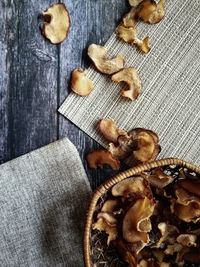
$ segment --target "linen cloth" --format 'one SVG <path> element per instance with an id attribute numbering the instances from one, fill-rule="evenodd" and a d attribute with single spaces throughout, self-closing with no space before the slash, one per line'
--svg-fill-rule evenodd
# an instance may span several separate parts
<path id="1" fill-rule="evenodd" d="M 83 228 L 89 201 L 91 191 L 89 183 L 78 153 L 73 144 L 67 139 L 63 139 L 0 166 L 0 236 L 1 240 L 0 245 L 0 266 L 6 267 L 19 266 L 39 267 L 40 266 L 63 266 L 78 267 L 84 266 L 82 249 L 83 243 Z"/>
<path id="2" fill-rule="evenodd" d="M 93 81 L 95 90 L 87 97 L 81 97 L 71 93 L 58 111 L 65 116 L 86 133 L 102 145 L 106 146 L 107 144 L 100 134 L 98 128 L 97 124 L 100 119 L 104 117 L 112 119 L 117 122 L 118 127 L 128 131 L 137 127 L 147 128 L 156 132 L 160 138 L 160 142 L 162 150 L 158 157 L 176 157 L 181 158 L 194 164 L 200 165 L 200 52 L 200 0 L 165 0 L 166 8 L 166 13 L 164 19 L 159 23 L 155 25 L 149 25 L 145 23 L 140 23 L 136 27 L 138 30 L 138 35 L 142 39 L 149 35 L 150 40 L 151 50 L 148 54 L 143 54 L 138 51 L 136 47 L 125 43 L 117 38 L 115 31 L 112 35 L 105 46 L 108 50 L 108 55 L 112 57 L 120 53 L 123 55 L 126 61 L 126 67 L 132 66 L 136 68 L 141 78 L 143 87 L 142 93 L 136 101 L 132 102 L 121 97 L 121 90 L 125 88 L 124 84 L 117 84 L 111 81 L 110 77 L 102 74 L 95 70 L 92 66 L 89 68 L 87 76 Z"/>

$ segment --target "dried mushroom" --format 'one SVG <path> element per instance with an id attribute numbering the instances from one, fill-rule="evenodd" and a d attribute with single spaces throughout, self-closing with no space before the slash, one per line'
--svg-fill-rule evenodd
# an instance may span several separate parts
<path id="1" fill-rule="evenodd" d="M 106 140 L 115 143 L 117 143 L 118 138 L 121 134 L 122 135 L 126 134 L 126 132 L 117 128 L 116 123 L 115 121 L 108 119 L 104 118 L 100 120 L 99 125 L 99 129 L 102 134 Z"/>
<path id="2" fill-rule="evenodd" d="M 45 20 L 44 23 L 43 31 L 43 35 L 53 44 L 58 44 L 64 41 L 68 34 L 68 33 L 70 26 L 70 19 L 68 11 L 66 7 L 63 3 L 58 3 L 53 5 L 44 12 L 42 14 Z"/>
<path id="3" fill-rule="evenodd" d="M 105 74 L 113 74 L 123 69 L 125 62 L 124 58 L 119 54 L 114 58 L 112 59 L 108 59 L 107 56 L 107 50 L 103 47 L 99 45 L 93 44 L 91 44 L 88 49 L 88 55 L 93 62 L 96 68 L 101 72 Z"/>
<path id="4" fill-rule="evenodd" d="M 133 7 L 134 8 L 131 8 L 129 12 L 126 14 L 124 16 L 122 20 L 123 26 L 128 27 L 134 27 L 137 22 L 136 15 L 137 13 L 137 9 Z"/>
<path id="5" fill-rule="evenodd" d="M 159 167 L 152 170 L 152 175 L 149 176 L 148 180 L 152 186 L 154 186 L 158 188 L 163 188 L 175 180 L 174 179 L 172 176 L 168 175 L 165 174 L 162 168 Z"/>
<path id="6" fill-rule="evenodd" d="M 98 166 L 102 168 L 104 164 L 107 164 L 111 166 L 113 170 L 118 170 L 120 167 L 120 163 L 118 159 L 114 158 L 113 157 L 111 153 L 107 150 L 96 150 L 94 151 L 93 151 L 87 155 L 87 161 L 90 168 L 95 168 L 95 170 Z"/>
<path id="7" fill-rule="evenodd" d="M 144 0 L 141 4 L 140 8 L 137 14 L 138 18 L 139 18 L 148 23 L 153 24 L 160 22 L 163 18 L 165 14 L 165 7 L 164 0 L 160 0 L 158 4 L 151 0 Z"/>
<path id="8" fill-rule="evenodd" d="M 140 51 L 144 53 L 148 53 L 150 51 L 149 38 L 148 36 L 143 40 L 138 39 L 137 34 L 137 29 L 133 27 L 128 27 L 128 28 L 123 26 L 119 26 L 118 29 L 118 37 L 122 39 L 125 42 L 130 44 L 135 45 L 139 48 Z"/>
<path id="9" fill-rule="evenodd" d="M 189 247 L 191 246 L 195 246 L 196 248 L 197 244 L 195 243 L 197 239 L 197 236 L 192 234 L 182 234 L 177 237 L 177 242 L 181 244 L 183 246 Z"/>
<path id="10" fill-rule="evenodd" d="M 135 7 L 139 5 L 143 0 L 129 0 L 129 4 L 133 7 Z"/>
<path id="11" fill-rule="evenodd" d="M 72 74 L 71 87 L 73 91 L 77 94 L 81 96 L 86 96 L 90 94 L 93 89 L 94 89 L 93 84 L 91 80 L 85 76 L 87 72 L 86 70 L 84 71 L 80 68 L 76 69 L 72 72 Z"/>
<path id="12" fill-rule="evenodd" d="M 175 208 L 177 216 L 182 220 L 186 222 L 192 222 L 196 223 L 196 222 L 200 221 L 200 205 L 196 203 L 190 203 L 190 204 L 186 206 L 178 204 L 176 204 Z"/>
<path id="13" fill-rule="evenodd" d="M 123 82 L 127 83 L 128 87 L 129 87 L 128 90 L 123 90 L 121 95 L 131 100 L 132 101 L 138 98 L 139 95 L 142 87 L 141 80 L 137 72 L 133 67 L 128 67 L 130 68 L 125 68 L 117 73 L 113 75 L 112 75 L 111 79 L 115 82 L 120 83 L 118 82 Z"/>

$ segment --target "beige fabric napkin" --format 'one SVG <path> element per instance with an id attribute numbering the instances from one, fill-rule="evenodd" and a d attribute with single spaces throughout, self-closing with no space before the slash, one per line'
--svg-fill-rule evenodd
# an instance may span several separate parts
<path id="1" fill-rule="evenodd" d="M 84 266 L 82 249 L 83 245 L 83 229 L 91 191 L 89 183 L 77 150 L 71 142 L 67 139 L 63 139 L 0 166 L 0 235 L 1 239 L 0 246 L 0 266 L 27 266 L 31 267 L 40 266 L 67 266 L 71 267 Z"/>
<path id="2" fill-rule="evenodd" d="M 58 111 L 70 120 L 91 137 L 104 146 L 107 144 L 100 135 L 98 131 L 97 123 L 103 116 L 115 120 L 120 128 L 127 130 L 137 127 L 142 127 L 151 129 L 159 134 L 162 151 L 158 157 L 178 157 L 198 165 L 200 165 L 200 56 L 200 0 L 166 0 L 166 14 L 163 20 L 159 23 L 155 25 L 148 25 L 142 22 L 137 26 L 140 38 L 144 38 L 149 34 L 152 50 L 146 55 L 139 53 L 136 48 L 117 39 L 115 32 L 104 46 L 108 49 L 110 57 L 120 53 L 126 58 L 126 66 L 134 66 L 137 70 L 141 78 L 143 86 L 143 91 L 137 101 L 131 102 L 121 97 L 120 93 L 124 85 L 112 83 L 108 76 L 100 74 L 91 66 L 88 71 L 88 77 L 93 80 L 95 89 L 88 97 L 80 97 L 71 93 Z"/>

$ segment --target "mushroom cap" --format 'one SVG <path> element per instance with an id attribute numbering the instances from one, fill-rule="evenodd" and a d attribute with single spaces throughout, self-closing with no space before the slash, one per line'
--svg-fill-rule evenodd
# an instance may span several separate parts
<path id="1" fill-rule="evenodd" d="M 177 237 L 177 242 L 181 244 L 183 246 L 189 247 L 192 246 L 197 246 L 197 244 L 195 243 L 197 239 L 197 236 L 193 234 L 182 234 Z"/>
<path id="2" fill-rule="evenodd" d="M 174 178 L 172 176 L 166 175 L 161 167 L 159 167 L 152 170 L 152 175 L 149 176 L 148 180 L 151 185 L 156 187 L 159 188 L 163 188 L 174 181 Z"/>
<path id="3" fill-rule="evenodd" d="M 91 80 L 85 76 L 87 72 L 86 69 L 84 72 L 79 66 L 79 68 L 74 70 L 72 73 L 71 87 L 73 91 L 77 94 L 81 96 L 85 96 L 89 95 L 94 88 L 93 84 Z"/>
<path id="4" fill-rule="evenodd" d="M 107 50 L 103 47 L 99 45 L 93 44 L 91 44 L 88 48 L 88 55 L 93 62 L 96 68 L 101 72 L 105 74 L 109 74 L 109 75 L 117 72 L 123 68 L 125 63 L 125 61 L 123 57 L 119 54 L 114 58 L 112 59 L 108 59 L 107 56 Z"/>
<path id="5" fill-rule="evenodd" d="M 70 26 L 70 17 L 67 9 L 64 3 L 58 3 L 54 4 L 44 12 L 41 14 L 45 17 L 46 17 L 50 18 L 50 22 L 44 21 L 43 33 L 46 38 L 53 44 L 58 44 L 64 41 L 68 34 L 68 33 Z"/>

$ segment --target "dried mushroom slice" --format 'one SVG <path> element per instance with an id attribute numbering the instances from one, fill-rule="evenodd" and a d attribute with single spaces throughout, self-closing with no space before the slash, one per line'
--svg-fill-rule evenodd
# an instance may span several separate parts
<path id="1" fill-rule="evenodd" d="M 177 237 L 177 242 L 181 244 L 183 246 L 189 247 L 194 246 L 196 247 L 197 246 L 196 242 L 197 238 L 197 236 L 192 234 L 182 234 Z"/>
<path id="2" fill-rule="evenodd" d="M 180 219 L 186 222 L 192 222 L 196 223 L 200 221 L 200 205 L 196 203 L 190 203 L 190 204 L 186 206 L 178 204 L 175 205 L 175 212 L 176 214 L 179 218 Z"/>
<path id="3" fill-rule="evenodd" d="M 95 168 L 95 170 L 98 166 L 102 168 L 104 164 L 107 164 L 111 166 L 113 170 L 118 170 L 120 167 L 120 163 L 118 159 L 114 158 L 113 157 L 111 153 L 107 150 L 97 150 L 90 152 L 87 156 L 87 161 L 90 168 Z"/>
<path id="4" fill-rule="evenodd" d="M 196 203 L 198 206 L 198 202 L 200 206 L 200 198 L 190 193 L 184 189 L 177 185 L 173 186 L 175 187 L 175 194 L 177 198 L 176 201 L 177 204 L 180 204 L 186 206 L 190 204 L 191 203 Z"/>
<path id="5" fill-rule="evenodd" d="M 181 251 L 183 247 L 182 246 L 181 244 L 175 243 L 171 245 L 167 245 L 167 247 L 164 251 L 165 254 L 170 255 L 174 255 L 176 253 Z"/>
<path id="6" fill-rule="evenodd" d="M 119 71 L 124 67 L 125 61 L 123 57 L 119 54 L 114 58 L 112 59 L 108 59 L 107 56 L 107 50 L 103 47 L 99 45 L 93 44 L 91 44 L 88 49 L 88 56 L 90 57 L 94 64 L 97 69 L 101 72 L 105 74 L 110 74 L 108 75 L 115 73 Z"/>
<path id="7" fill-rule="evenodd" d="M 110 199 L 106 201 L 103 206 L 101 210 L 102 212 L 113 213 L 117 206 L 118 206 L 119 202 L 117 199 Z"/>
<path id="8" fill-rule="evenodd" d="M 64 3 L 58 3 L 53 5 L 44 12 L 42 14 L 45 20 L 47 21 L 44 21 L 43 34 L 52 44 L 58 44 L 64 41 L 68 34 L 68 33 L 70 26 L 70 19 L 68 11 Z"/>
<path id="9" fill-rule="evenodd" d="M 187 180 L 183 180 L 179 181 L 179 186 L 180 186 L 191 193 L 192 193 L 200 197 L 200 184 L 199 180 L 193 180 L 185 179 Z"/>
<path id="10" fill-rule="evenodd" d="M 128 13 L 124 15 L 123 19 L 122 20 L 123 26 L 128 27 L 134 27 L 137 22 L 136 13 L 137 15 L 137 9 L 133 7 L 132 7 Z"/>
<path id="11" fill-rule="evenodd" d="M 144 243 L 148 243 L 149 239 L 149 237 L 147 233 L 151 230 L 151 222 L 149 219 L 152 214 L 153 214 L 155 204 L 153 200 L 151 198 L 151 200 L 146 197 L 144 199 L 140 199 L 136 200 L 136 201 L 127 212 L 123 220 L 123 224 L 122 229 L 124 239 L 128 242 L 134 243 L 140 241 Z"/>
<path id="12" fill-rule="evenodd" d="M 136 197 L 142 197 L 146 196 L 150 199 L 154 198 L 152 192 L 148 183 L 143 177 L 137 176 L 136 177 L 132 177 L 125 179 L 113 186 L 111 191 L 112 195 L 116 197 L 120 196 L 127 197 L 130 195 L 134 195 Z"/>
<path id="13" fill-rule="evenodd" d="M 129 0 L 129 2 L 130 6 L 135 7 L 139 5 L 143 0 Z"/>
<path id="14" fill-rule="evenodd" d="M 164 0 L 160 0 L 158 4 L 151 0 L 144 0 L 141 5 L 139 10 L 137 14 L 138 18 L 139 18 L 148 23 L 153 24 L 160 22 L 163 18 L 165 14 L 165 7 Z"/>
<path id="15" fill-rule="evenodd" d="M 148 53 L 150 51 L 149 38 L 148 36 L 143 40 L 138 39 L 137 34 L 137 29 L 133 27 L 129 27 L 129 28 L 123 26 L 119 26 L 118 29 L 118 37 L 122 39 L 125 42 L 130 44 L 135 45 L 139 48 L 140 51 L 144 53 Z"/>
<path id="16" fill-rule="evenodd" d="M 85 76 L 87 72 L 86 69 L 84 72 L 79 66 L 79 68 L 74 70 L 72 73 L 71 87 L 73 91 L 77 94 L 81 96 L 85 96 L 89 95 L 94 88 L 93 84 L 91 80 Z"/>
<path id="17" fill-rule="evenodd" d="M 117 73 L 113 75 L 112 75 L 111 79 L 115 82 L 119 83 L 120 82 L 126 82 L 129 88 L 130 89 L 122 91 L 122 96 L 123 96 L 131 100 L 132 101 L 138 98 L 139 95 L 142 87 L 141 80 L 137 72 L 133 67 L 128 67 L 130 68 L 125 68 Z"/>
<path id="18" fill-rule="evenodd" d="M 161 167 L 159 167 L 152 170 L 152 175 L 149 176 L 148 180 L 151 185 L 156 187 L 159 188 L 163 188 L 174 181 L 174 178 L 172 176 L 166 175 Z"/>
<path id="19" fill-rule="evenodd" d="M 117 128 L 116 123 L 115 121 L 108 119 L 103 118 L 103 119 L 100 120 L 99 125 L 99 129 L 102 134 L 106 140 L 115 143 L 117 143 L 118 137 L 121 135 L 126 135 L 126 132 Z"/>

